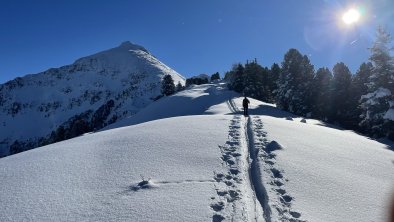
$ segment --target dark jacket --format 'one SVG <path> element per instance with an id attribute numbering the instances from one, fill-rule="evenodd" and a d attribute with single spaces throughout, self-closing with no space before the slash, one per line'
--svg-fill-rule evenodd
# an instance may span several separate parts
<path id="1" fill-rule="evenodd" d="M 243 107 L 248 107 L 249 102 L 250 103 L 248 99 L 245 97 L 243 100 Z"/>

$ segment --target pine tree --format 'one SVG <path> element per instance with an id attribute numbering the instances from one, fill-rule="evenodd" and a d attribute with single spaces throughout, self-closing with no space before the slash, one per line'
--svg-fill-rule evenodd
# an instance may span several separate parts
<path id="1" fill-rule="evenodd" d="M 331 71 L 327 68 L 319 68 L 316 73 L 313 79 L 312 84 L 312 115 L 313 117 L 327 121 L 329 116 L 330 116 L 331 111 L 330 96 L 330 84 L 332 79 L 332 75 Z"/>
<path id="2" fill-rule="evenodd" d="M 233 69 L 234 75 L 233 80 L 231 84 L 231 89 L 239 93 L 243 93 L 245 86 L 245 79 L 244 68 L 242 64 L 238 64 L 233 67 Z"/>
<path id="3" fill-rule="evenodd" d="M 180 82 L 179 80 L 178 83 L 176 87 L 176 91 L 178 92 L 183 90 L 184 88 Z"/>
<path id="4" fill-rule="evenodd" d="M 369 59 L 373 64 L 372 74 L 367 85 L 369 94 L 362 96 L 361 103 L 362 112 L 360 126 L 364 127 L 369 133 L 375 137 L 386 136 L 394 140 L 394 66 L 393 57 L 389 54 L 392 49 L 390 46 L 391 40 L 390 34 L 386 32 L 383 28 L 379 27 L 377 33 L 377 37 L 371 49 L 371 55 Z"/>
<path id="5" fill-rule="evenodd" d="M 268 102 L 274 102 L 274 98 L 273 93 L 271 89 L 270 69 L 267 67 L 261 67 L 261 75 L 262 87 L 260 90 L 261 95 L 260 100 L 262 100 Z"/>
<path id="6" fill-rule="evenodd" d="M 212 74 L 211 79 L 211 81 L 217 80 L 221 79 L 220 78 L 219 72 L 215 72 L 217 73 Z"/>
<path id="7" fill-rule="evenodd" d="M 371 76 L 372 75 L 373 67 L 372 63 L 368 62 L 369 63 L 362 63 L 359 68 L 355 75 L 354 75 L 352 79 L 353 91 L 356 94 L 358 98 L 358 100 L 362 97 L 360 96 L 368 93 L 368 88 L 367 83 L 368 83 Z"/>
<path id="8" fill-rule="evenodd" d="M 162 84 L 161 91 L 163 95 L 167 96 L 171 95 L 175 93 L 175 85 L 173 80 L 171 76 L 172 75 L 165 75 L 163 79 Z"/>
<path id="9" fill-rule="evenodd" d="M 313 77 L 314 73 L 314 69 L 309 60 L 307 56 L 303 56 L 298 50 L 294 49 L 290 49 L 285 55 L 282 65 L 281 73 L 278 80 L 278 89 L 276 90 L 277 106 L 285 110 L 292 112 L 299 115 L 306 115 L 310 112 L 311 108 L 311 84 Z"/>
<path id="10" fill-rule="evenodd" d="M 360 115 L 362 114 L 362 110 L 360 106 L 360 102 L 361 96 L 367 94 L 368 92 L 368 88 L 366 84 L 367 84 L 372 73 L 372 69 L 373 69 L 372 63 L 368 62 L 370 63 L 362 63 L 359 68 L 355 75 L 352 78 L 350 90 L 350 108 L 349 113 L 350 111 L 349 122 L 349 127 L 354 130 L 363 131 L 359 126 L 360 120 L 361 122 Z"/>
<path id="11" fill-rule="evenodd" d="M 277 86 L 277 81 L 278 81 L 281 70 L 278 64 L 274 63 L 271 67 L 272 68 L 268 71 L 267 82 L 268 87 L 271 94 L 270 98 L 267 100 L 270 102 L 274 102 L 276 96 L 275 93 L 278 87 Z"/>
<path id="12" fill-rule="evenodd" d="M 331 90 L 332 90 L 331 96 L 332 102 L 331 101 L 333 112 L 331 118 L 332 121 L 340 123 L 344 126 L 348 126 L 348 119 L 350 115 L 350 91 L 351 79 L 352 75 L 348 67 L 342 62 L 336 64 L 333 68 L 333 75 L 332 86 Z"/>
<path id="13" fill-rule="evenodd" d="M 244 83 L 245 87 L 243 92 L 245 96 L 247 96 L 258 99 L 263 100 L 264 100 L 265 88 L 263 84 L 263 80 L 264 70 L 260 65 L 255 62 L 250 62 L 252 63 L 248 63 L 245 65 L 244 74 Z"/>

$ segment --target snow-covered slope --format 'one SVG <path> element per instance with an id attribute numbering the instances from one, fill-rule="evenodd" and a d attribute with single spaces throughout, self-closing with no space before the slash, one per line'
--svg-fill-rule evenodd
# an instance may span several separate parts
<path id="1" fill-rule="evenodd" d="M 38 145 L 72 137 L 87 129 L 94 130 L 133 114 L 153 101 L 160 94 L 160 83 L 164 75 L 170 74 L 176 83 L 180 81 L 184 85 L 184 77 L 162 63 L 149 53 L 145 48 L 125 41 L 118 47 L 79 59 L 73 64 L 54 69 L 50 69 L 44 72 L 15 79 L 0 86 L 0 156 L 8 154 L 9 148 L 14 143 L 13 148 L 17 151 L 31 148 Z M 57 131 L 59 126 L 63 126 L 63 130 Z"/>
<path id="2" fill-rule="evenodd" d="M 109 126 L 105 130 L 0 159 L 0 221 L 162 221 L 385 221 L 388 200 L 394 186 L 394 153 L 385 145 L 348 131 L 328 127 L 318 121 L 299 118 L 277 109 L 272 105 L 251 99 L 251 116 L 246 118 L 240 114 L 242 98 L 224 88 L 223 83 L 197 86 L 149 105 L 136 115 Z M 147 182 L 141 182 L 140 173 L 145 179 L 152 178 Z"/>

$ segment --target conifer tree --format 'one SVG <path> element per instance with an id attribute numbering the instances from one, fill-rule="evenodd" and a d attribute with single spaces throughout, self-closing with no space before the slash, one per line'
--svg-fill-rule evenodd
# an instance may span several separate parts
<path id="1" fill-rule="evenodd" d="M 310 112 L 311 108 L 311 84 L 313 77 L 314 73 L 314 69 L 309 60 L 307 56 L 303 56 L 298 50 L 294 49 L 290 49 L 285 55 L 282 65 L 281 73 L 278 80 L 278 89 L 276 90 L 277 106 L 285 110 L 292 112 L 299 115 L 306 115 Z"/>
<path id="2" fill-rule="evenodd" d="M 172 75 L 165 75 L 163 79 L 162 84 L 161 91 L 163 95 L 167 96 L 171 95 L 175 93 L 175 85 L 173 80 L 171 76 Z"/>
<path id="3" fill-rule="evenodd" d="M 349 126 L 350 128 L 355 130 L 362 131 L 363 133 L 363 129 L 359 127 L 359 124 L 361 120 L 360 117 L 361 113 L 362 115 L 362 110 L 360 106 L 360 102 L 361 96 L 366 94 L 368 93 L 368 89 L 367 84 L 372 73 L 372 69 L 373 69 L 372 63 L 368 62 L 369 63 L 362 63 L 359 68 L 355 75 L 352 78 L 350 91 L 350 109 Z"/>
<path id="4" fill-rule="evenodd" d="M 312 82 L 312 115 L 313 117 L 327 121 L 331 111 L 330 108 L 331 108 L 330 97 L 330 85 L 332 78 L 332 74 L 330 70 L 328 68 L 324 67 L 325 68 L 319 68 L 316 73 Z"/>
<path id="5" fill-rule="evenodd" d="M 243 91 L 245 87 L 245 79 L 244 68 L 242 64 L 238 64 L 233 67 L 233 69 L 234 75 L 232 84 L 231 85 L 231 89 L 239 93 L 243 93 Z"/>
<path id="6" fill-rule="evenodd" d="M 331 101 L 333 111 L 332 116 L 332 120 L 341 124 L 344 126 L 349 126 L 347 121 L 350 115 L 350 91 L 351 79 L 352 75 L 348 67 L 342 62 L 336 64 L 333 68 L 332 92 L 331 95 L 332 103 Z"/>
<path id="7" fill-rule="evenodd" d="M 217 73 L 212 74 L 211 79 L 210 77 L 211 81 L 212 81 L 221 79 L 220 78 L 219 72 L 215 72 Z"/>
<path id="8" fill-rule="evenodd" d="M 264 87 L 262 82 L 263 74 L 263 67 L 262 67 L 255 62 L 250 62 L 252 63 L 248 63 L 245 65 L 244 74 L 244 83 L 245 87 L 243 92 L 245 96 L 247 96 L 258 99 L 263 100 L 264 100 Z"/>
<path id="9" fill-rule="evenodd" d="M 371 55 L 369 59 L 373 64 L 372 74 L 367 85 L 369 94 L 362 96 L 361 103 L 362 112 L 360 125 L 366 129 L 375 137 L 386 136 L 394 140 L 394 65 L 393 58 L 390 53 L 392 49 L 390 45 L 391 41 L 390 35 L 387 31 L 380 27 L 377 29 L 377 37 L 371 49 Z"/>
<path id="10" fill-rule="evenodd" d="M 275 92 L 277 89 L 277 81 L 278 81 L 281 70 L 278 64 L 274 63 L 271 67 L 271 68 L 268 72 L 267 83 L 269 90 L 271 93 L 271 98 L 267 101 L 271 102 L 274 102 L 275 98 Z"/>
<path id="11" fill-rule="evenodd" d="M 178 83 L 176 87 L 176 91 L 178 92 L 183 90 L 184 88 L 180 82 L 178 80 Z"/>

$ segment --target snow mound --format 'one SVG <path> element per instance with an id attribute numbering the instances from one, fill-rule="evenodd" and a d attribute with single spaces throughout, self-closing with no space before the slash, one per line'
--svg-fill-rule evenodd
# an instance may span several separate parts
<path id="1" fill-rule="evenodd" d="M 265 149 L 268 153 L 270 153 L 277 150 L 281 150 L 283 149 L 282 145 L 281 145 L 276 141 L 270 141 L 272 142 L 268 143 Z"/>
<path id="2" fill-rule="evenodd" d="M 158 185 L 153 182 L 153 181 L 149 179 L 150 180 L 143 180 L 135 184 L 134 184 L 130 187 L 132 191 L 137 191 L 141 189 L 147 189 L 158 188 Z"/>

